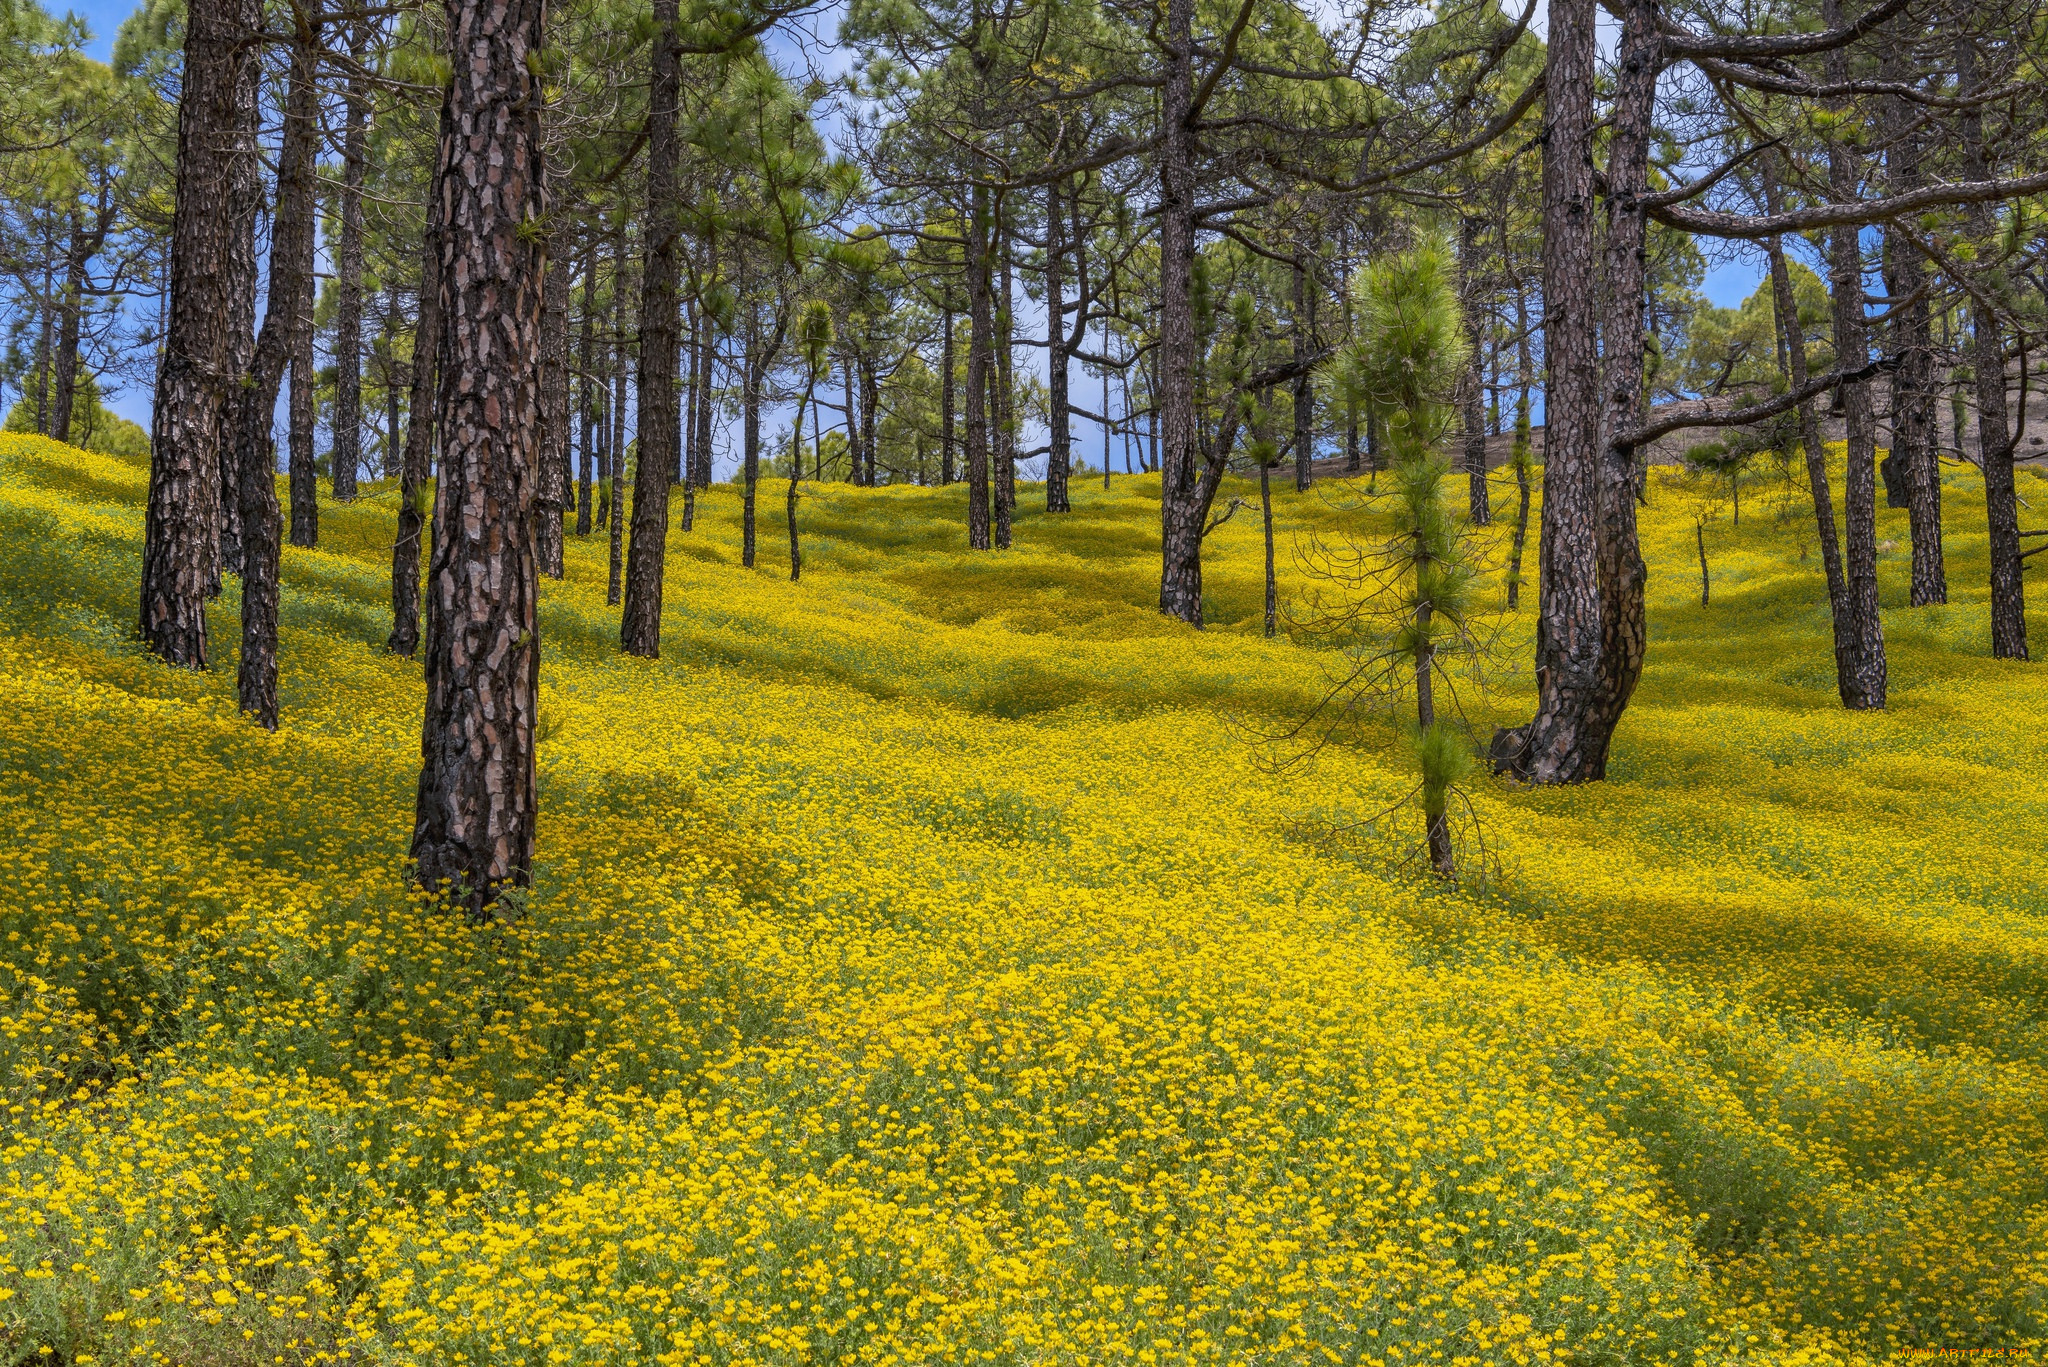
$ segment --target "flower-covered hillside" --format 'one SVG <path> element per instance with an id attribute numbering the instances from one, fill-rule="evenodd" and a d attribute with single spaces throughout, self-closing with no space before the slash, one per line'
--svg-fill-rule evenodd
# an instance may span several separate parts
<path id="1" fill-rule="evenodd" d="M 805 579 L 792 586 L 772 537 L 757 572 L 739 568 L 737 493 L 711 489 L 671 544 L 662 660 L 620 657 L 601 537 L 571 541 L 567 580 L 543 586 L 542 814 L 535 888 L 483 931 L 406 892 L 422 684 L 417 666 L 385 655 L 391 490 L 322 510 L 322 548 L 284 557 L 282 730 L 268 735 L 235 715 L 233 585 L 214 612 L 215 672 L 191 677 L 152 664 L 130 640 L 146 472 L 135 462 L 0 436 L 0 1049 L 0 1359 L 85 1363 L 1255 1363 L 1884 1361 L 1905 1348 L 2031 1345 L 2048 1335 L 2048 814 L 2036 797 L 2048 674 L 1987 659 L 1979 491 L 1950 485 L 1952 606 L 1905 609 L 1904 512 L 1882 514 L 1894 705 L 1877 717 L 1835 705 L 1818 567 L 1797 505 L 1710 524 L 1713 606 L 1699 607 L 1692 489 L 1651 481 L 1651 660 L 1606 784 L 1564 791 L 1475 790 L 1495 872 L 1447 892 L 1389 864 L 1389 840 L 1362 824 L 1408 789 L 1410 760 L 1394 734 L 1277 776 L 1249 737 L 1317 695 L 1325 653 L 1260 637 L 1262 552 L 1255 505 L 1212 537 L 1206 634 L 1156 615 L 1156 481 L 1081 489 L 1071 517 L 1020 514 L 1015 551 L 966 553 L 957 490 L 807 490 Z M 1355 499 L 1330 488 L 1278 497 L 1283 597 L 1294 536 L 1370 525 Z M 1476 725 L 1527 713 L 1528 679 L 1509 673 L 1471 707 Z"/>

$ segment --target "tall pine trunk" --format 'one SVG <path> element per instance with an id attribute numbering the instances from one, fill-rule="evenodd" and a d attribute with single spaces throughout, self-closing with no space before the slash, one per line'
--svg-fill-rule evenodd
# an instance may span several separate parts
<path id="1" fill-rule="evenodd" d="M 2013 438 L 2008 412 L 2003 335 L 1997 311 L 1984 296 L 1997 287 L 1987 278 L 1972 296 L 1970 317 L 1980 465 L 1984 481 L 1989 548 L 1992 652 L 1995 659 L 2029 659 L 2025 613 L 2024 564 L 2019 533 Z M 1962 149 L 1966 174 L 1976 179 L 1989 179 L 1992 173 L 1980 107 L 1972 107 L 1961 116 Z M 2000 254 L 1997 218 L 1989 204 L 1971 208 L 1968 221 L 1980 261 L 1995 262 Z M 1978 53 L 1974 37 L 1959 38 L 1956 52 L 1959 83 L 1965 93 L 1974 91 L 1978 84 Z"/>
<path id="2" fill-rule="evenodd" d="M 426 699 L 413 854 L 422 887 L 446 891 L 480 916 L 503 885 L 528 882 L 535 824 L 535 731 L 539 653 L 532 521 L 534 464 L 539 442 L 538 367 L 545 258 L 533 226 L 544 211 L 537 80 L 530 67 L 543 34 L 543 0 L 460 0 L 449 7 L 450 81 L 437 169 L 441 262 L 440 488 L 427 593 Z"/>
<path id="3" fill-rule="evenodd" d="M 1306 245 L 1297 244 L 1297 253 L 1292 270 L 1292 294 L 1293 358 L 1302 368 L 1293 385 L 1293 419 L 1295 454 L 1295 480 L 1297 492 L 1306 492 L 1313 482 L 1314 426 L 1314 395 L 1312 374 L 1305 364 L 1312 348 L 1315 327 L 1315 301 L 1306 260 Z"/>
<path id="4" fill-rule="evenodd" d="M 1837 392 L 1845 427 L 1844 568 L 1846 590 L 1844 639 L 1838 639 L 1838 691 L 1844 706 L 1858 710 L 1884 708 L 1887 694 L 1887 671 L 1877 583 L 1875 422 L 1868 379 L 1845 381 Z M 1860 225 L 1837 226 L 1830 235 L 1829 258 L 1834 346 L 1838 368 L 1859 370 L 1869 357 Z M 1861 190 L 1861 152 L 1832 138 L 1826 146 L 1831 194 L 1840 202 L 1852 202 Z M 1848 80 L 1847 54 L 1839 48 L 1828 54 L 1823 66 L 1829 82 Z M 1823 19 L 1832 28 L 1841 22 L 1839 0 L 1823 0 Z"/>
<path id="5" fill-rule="evenodd" d="M 676 396 L 679 321 L 680 233 L 675 193 L 680 152 L 677 122 L 680 81 L 676 0 L 656 0 L 650 99 L 647 186 L 647 233 L 639 331 L 640 349 L 637 376 L 637 461 L 633 486 L 632 525 L 621 625 L 621 648 L 630 655 L 658 659 L 662 607 L 669 483 L 677 467 L 678 418 Z"/>
<path id="6" fill-rule="evenodd" d="M 1159 236 L 1160 276 L 1158 404 L 1161 418 L 1161 557 L 1160 612 L 1199 628 L 1203 621 L 1201 539 L 1205 509 L 1198 505 L 1194 383 L 1196 341 L 1192 297 L 1196 203 L 1193 118 L 1193 0 L 1166 0 L 1160 165 Z"/>
<path id="7" fill-rule="evenodd" d="M 1598 777 L 1591 755 L 1606 749 L 1586 728 L 1601 685 L 1601 606 L 1597 541 L 1601 483 L 1601 401 L 1596 340 L 1599 326 L 1593 164 L 1596 21 L 1594 0 L 1552 0 L 1549 15 L 1541 203 L 1546 380 L 1545 477 L 1538 556 L 1538 614 L 1535 649 L 1539 709 L 1530 724 L 1495 735 L 1491 755 L 1495 766 L 1536 782 L 1570 782 Z"/>
<path id="8" fill-rule="evenodd" d="M 1463 431 L 1464 465 L 1468 478 L 1468 516 L 1475 527 L 1491 523 L 1490 497 L 1487 482 L 1486 449 L 1483 403 L 1481 311 L 1478 307 L 1481 281 L 1478 266 L 1480 234 L 1484 224 L 1478 217 L 1462 215 L 1459 258 L 1460 291 L 1470 363 L 1461 387 L 1460 404 Z M 1634 345 L 1640 352 L 1639 338 Z"/>
<path id="9" fill-rule="evenodd" d="M 559 580 L 564 574 L 564 511 L 568 501 L 570 417 L 569 404 L 568 308 L 571 277 L 569 261 L 570 229 L 565 217 L 558 213 L 546 239 L 547 268 L 544 276 L 539 385 L 540 437 L 535 498 L 536 553 L 541 573 Z"/>
<path id="10" fill-rule="evenodd" d="M 386 641 L 389 652 L 412 659 L 419 646 L 419 604 L 421 589 L 421 538 L 427 510 L 425 492 L 435 431 L 435 397 L 440 378 L 441 348 L 443 344 L 440 218 L 444 198 L 437 182 L 430 186 L 423 233 L 409 403 L 410 418 L 400 465 L 400 495 L 391 574 L 392 629 Z M 442 142 L 451 139 L 449 96 L 445 91 L 441 119 Z"/>
<path id="11" fill-rule="evenodd" d="M 335 248 L 335 402 L 332 426 L 331 463 L 337 498 L 361 466 L 363 417 L 361 393 L 361 363 L 364 265 L 362 191 L 365 174 L 368 92 L 360 70 L 367 56 L 369 26 L 358 22 L 350 27 L 351 72 L 345 101 L 338 241 Z M 302 494 L 294 483 L 293 524 L 298 526 Z M 395 431 L 386 444 L 386 468 L 395 455 Z M 339 473 L 344 467 L 350 472 L 346 479 Z"/>
<path id="12" fill-rule="evenodd" d="M 321 34 L 316 20 L 301 18 L 291 49 L 291 65 L 278 170 L 265 315 L 248 371 L 242 376 L 234 435 L 242 545 L 242 635 L 238 674 L 239 708 L 270 730 L 278 726 L 277 665 L 281 525 L 276 489 L 273 419 L 284 370 L 299 349 L 297 332 L 311 321 L 303 311 L 314 259 L 315 174 L 319 132 L 317 73 Z"/>
<path id="13" fill-rule="evenodd" d="M 1015 492 L 1017 445 L 1017 423 L 1014 411 L 1013 338 L 1013 275 L 1004 217 L 999 208 L 995 242 L 1002 256 L 993 375 L 994 464 L 995 544 L 1003 550 L 1011 547 Z"/>
<path id="14" fill-rule="evenodd" d="M 955 338 L 954 315 L 949 304 L 942 312 L 943 338 L 941 352 L 941 430 L 940 481 L 942 486 L 950 486 L 955 477 L 954 455 L 955 445 Z"/>
<path id="15" fill-rule="evenodd" d="M 243 0 L 192 0 L 187 11 L 176 164 L 178 186 L 171 233 L 167 329 L 154 397 L 138 628 L 147 649 L 172 666 L 198 670 L 208 667 L 206 600 L 217 562 L 221 498 L 218 452 L 228 397 L 230 295 L 234 206 L 214 189 L 226 183 L 243 146 L 243 70 L 254 63 L 254 6 Z"/>
<path id="16" fill-rule="evenodd" d="M 582 267 L 584 285 L 578 354 L 576 387 L 578 392 L 576 424 L 579 456 L 577 476 L 576 516 L 576 536 L 587 537 L 592 529 L 592 467 L 595 405 L 593 395 L 595 284 L 595 233 L 585 240 Z"/>
<path id="17" fill-rule="evenodd" d="M 1071 465 L 1071 421 L 1069 387 L 1070 350 L 1067 346 L 1063 262 L 1066 249 L 1062 205 L 1056 181 L 1046 186 L 1046 229 L 1047 237 L 1045 275 L 1048 371 L 1048 451 L 1046 501 L 1047 512 L 1063 513 L 1071 510 L 1068 484 Z"/>
<path id="18" fill-rule="evenodd" d="M 238 153 L 230 165 L 225 190 L 235 213 L 227 268 L 232 282 L 229 294 L 229 374 L 237 379 L 247 374 L 253 358 L 257 280 L 256 248 L 257 224 L 266 204 L 259 144 L 261 62 L 256 60 L 243 67 L 238 98 L 242 107 Z M 222 418 L 223 426 L 217 456 L 220 466 L 220 544 L 210 591 L 218 595 L 223 575 L 240 571 L 242 560 L 237 425 L 238 400 L 231 396 Z M 252 33 L 262 26 L 260 6 L 249 20 Z"/>
<path id="19" fill-rule="evenodd" d="M 966 455 L 968 494 L 967 528 L 970 549 L 989 550 L 991 545 L 990 504 L 990 425 L 988 404 L 993 343 L 992 290 L 989 267 L 990 212 L 988 188 L 977 182 L 971 189 L 971 207 L 965 256 L 969 303 L 969 343 L 966 378 Z"/>
<path id="20" fill-rule="evenodd" d="M 96 247 L 80 214 L 74 212 L 71 217 L 71 232 L 66 253 L 65 281 L 60 299 L 50 434 L 60 442 L 71 443 L 79 370 L 80 337 L 87 264 Z"/>

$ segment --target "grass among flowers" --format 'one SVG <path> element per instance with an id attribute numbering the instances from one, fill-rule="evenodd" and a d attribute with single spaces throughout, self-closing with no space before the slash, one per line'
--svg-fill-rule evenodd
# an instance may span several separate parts
<path id="1" fill-rule="evenodd" d="M 391 491 L 322 511 L 322 549 L 285 555 L 283 731 L 267 736 L 234 713 L 232 588 L 215 613 L 216 671 L 194 678 L 153 665 L 130 640 L 146 472 L 136 464 L 11 435 L 0 439 L 0 1103 L 0 1361 L 219 1363 L 1573 1363 L 1884 1361 L 1910 1349 L 2040 1345 L 2048 1335 L 2048 807 L 2038 797 L 2048 673 L 1987 659 L 1981 502 L 1969 479 L 1948 476 L 1953 606 L 1906 610 L 1903 512 L 1882 514 L 1894 706 L 1852 717 L 1835 705 L 1816 555 L 1798 505 L 1713 523 L 1714 606 L 1698 607 L 1690 487 L 1652 481 L 1651 663 L 1604 786 L 1475 793 L 1499 871 L 1451 895 L 1397 873 L 1356 826 L 1409 786 L 1394 736 L 1283 778 L 1260 770 L 1245 732 L 1315 695 L 1319 653 L 1261 639 L 1258 523 L 1241 515 L 1212 538 L 1210 633 L 1188 633 L 1154 614 L 1156 482 L 1084 488 L 1070 518 L 1020 514 L 1017 551 L 976 558 L 958 550 L 959 491 L 812 489 L 804 583 L 738 567 L 736 494 L 710 491 L 698 531 L 673 539 L 662 661 L 618 657 L 599 540 L 571 543 L 569 579 L 543 593 L 543 815 L 536 886 L 507 924 L 479 933 L 409 896 L 402 876 L 418 751 L 419 668 L 383 654 Z M 1340 497 L 1284 495 L 1282 533 L 1369 523 Z M 1528 679 L 1506 677 L 1475 720 L 1524 714 Z"/>

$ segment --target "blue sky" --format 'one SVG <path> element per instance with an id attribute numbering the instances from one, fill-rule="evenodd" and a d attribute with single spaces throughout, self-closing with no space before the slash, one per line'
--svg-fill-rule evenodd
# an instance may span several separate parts
<path id="1" fill-rule="evenodd" d="M 1714 304 L 1726 307 L 1738 306 L 1762 280 L 1764 263 L 1761 254 L 1742 247 L 1738 256 L 1710 268 L 1702 284 L 1702 291 Z M 118 25 L 136 8 L 131 0 L 84 0 L 68 8 L 85 20 L 93 36 L 86 50 L 100 60 L 109 60 Z M 122 415 L 147 425 L 151 396 L 140 387 L 127 384 L 109 405 Z M 1100 439 L 1091 423 L 1076 423 L 1077 443 L 1093 461 L 1099 461 Z M 801 58 L 793 44 L 783 44 L 788 49 L 779 54 L 787 65 L 797 65 Z M 840 66 L 835 54 L 825 53 L 822 65 L 829 69 Z M 1075 379 L 1085 389 L 1093 382 L 1077 372 Z M 829 21 L 818 26 L 829 30 Z"/>

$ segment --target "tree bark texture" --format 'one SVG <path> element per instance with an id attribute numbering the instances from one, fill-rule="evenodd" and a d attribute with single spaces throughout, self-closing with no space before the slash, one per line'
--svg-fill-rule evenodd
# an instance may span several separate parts
<path id="1" fill-rule="evenodd" d="M 632 524 L 621 625 L 621 645 L 626 654 L 658 659 L 662 605 L 669 482 L 678 462 L 676 389 L 679 319 L 680 239 L 675 200 L 680 149 L 677 125 L 681 64 L 676 39 L 676 0 L 656 0 L 650 101 L 647 186 L 648 205 L 644 276 L 642 281 L 637 380 L 637 461 L 633 485 Z"/>
<path id="2" fill-rule="evenodd" d="M 1468 477 L 1468 516 L 1475 527 L 1491 523 L 1490 498 L 1487 484 L 1486 451 L 1481 370 L 1482 329 L 1479 306 L 1479 241 L 1484 222 L 1471 214 L 1460 218 L 1460 299 L 1463 307 L 1466 338 L 1470 354 L 1468 370 L 1461 383 L 1460 405 L 1463 434 L 1463 464 Z"/>
<path id="3" fill-rule="evenodd" d="M 942 313 L 941 382 L 941 428 L 940 481 L 942 487 L 951 485 L 955 477 L 954 454 L 956 434 L 955 429 L 955 361 L 954 315 L 949 305 Z"/>
<path id="4" fill-rule="evenodd" d="M 444 199 L 437 185 L 431 189 L 422 246 L 421 273 L 415 329 L 409 407 L 412 418 L 407 429 L 400 474 L 400 496 L 391 573 L 392 629 L 387 639 L 387 650 L 404 658 L 413 658 L 419 646 L 421 575 L 421 537 L 427 511 L 425 491 L 435 430 L 435 396 L 439 383 L 443 340 L 440 229 L 436 219 Z M 449 138 L 450 95 L 445 91 L 440 130 L 444 145 Z"/>
<path id="5" fill-rule="evenodd" d="M 154 395 L 150 468 L 138 626 L 147 649 L 171 665 L 200 671 L 208 666 L 205 606 L 217 565 L 221 500 L 218 450 L 233 376 L 228 327 L 232 309 L 234 206 L 225 195 L 207 191 L 226 184 L 245 145 L 241 96 L 244 68 L 256 60 L 243 41 L 251 26 L 246 0 L 193 0 L 188 9 L 178 126 L 177 177 L 180 188 L 173 211 L 168 312 L 164 354 Z"/>
<path id="6" fill-rule="evenodd" d="M 59 442 L 71 443 L 79 369 L 80 337 L 87 263 L 97 249 L 80 214 L 74 212 L 66 251 L 65 278 L 59 305 L 52 412 L 49 426 L 51 435 Z"/>
<path id="7" fill-rule="evenodd" d="M 230 166 L 225 189 L 236 216 L 230 242 L 229 344 L 231 352 L 231 373 L 238 380 L 248 373 L 253 357 L 257 284 L 256 227 L 266 202 L 259 145 L 261 62 L 255 60 L 243 67 L 238 95 L 242 108 L 238 154 Z M 223 574 L 239 573 L 242 561 L 237 425 L 238 402 L 231 397 L 223 414 L 223 427 L 217 455 L 220 464 L 221 540 L 211 589 L 218 594 Z M 262 26 L 260 8 L 250 11 L 248 23 L 252 33 Z"/>
<path id="8" fill-rule="evenodd" d="M 1544 495 L 1538 553 L 1538 614 L 1535 655 L 1539 697 L 1537 715 L 1523 728 L 1497 733 L 1491 746 L 1494 765 L 1536 783 L 1571 782 L 1599 777 L 1591 761 L 1596 751 L 1604 761 L 1605 747 L 1587 732 L 1602 680 L 1598 541 L 1601 448 L 1593 166 L 1595 54 L 1595 0 L 1554 0 L 1549 13 L 1542 190 L 1544 330 L 1547 373 Z"/>
<path id="9" fill-rule="evenodd" d="M 969 304 L 969 344 L 966 373 L 966 471 L 968 487 L 967 531 L 971 550 L 988 550 L 991 546 L 990 503 L 990 430 L 989 397 L 994 325 L 989 255 L 990 227 L 989 190 L 979 183 L 972 186 L 968 241 L 965 254 Z"/>
<path id="10" fill-rule="evenodd" d="M 1644 406 L 1647 271 L 1646 220 L 1641 201 L 1649 192 L 1649 164 L 1656 86 L 1664 58 L 1655 0 L 1626 0 L 1616 67 L 1616 88 L 1609 145 L 1609 219 L 1603 272 L 1610 305 L 1606 321 L 1604 432 L 1630 431 L 1642 422 Z M 1644 591 L 1647 574 L 1640 550 L 1636 517 L 1640 475 L 1636 448 L 1602 441 L 1599 456 L 1599 527 L 1596 539 L 1601 606 L 1601 681 L 1585 722 L 1583 776 L 1604 779 L 1611 739 L 1639 681 L 1648 644 Z"/>
<path id="11" fill-rule="evenodd" d="M 1297 492 L 1306 492 L 1313 482 L 1312 462 L 1314 451 L 1314 395 L 1312 375 L 1305 363 L 1312 346 L 1315 329 L 1314 298 L 1305 261 L 1298 255 L 1292 270 L 1292 302 L 1293 360 L 1302 367 L 1294 383 L 1292 395 L 1295 456 L 1295 481 Z M 1298 252 L 1306 253 L 1306 245 L 1299 245 Z"/>
<path id="12" fill-rule="evenodd" d="M 1045 275 L 1048 371 L 1048 454 L 1045 508 L 1051 513 L 1070 512 L 1069 476 L 1071 467 L 1071 421 L 1069 384 L 1070 352 L 1065 318 L 1064 257 L 1066 250 L 1062 205 L 1056 181 L 1046 186 L 1046 223 L 1047 241 Z"/>
<path id="13" fill-rule="evenodd" d="M 1927 284 L 1927 271 L 1915 247 L 1902 239 L 1895 225 L 1886 225 L 1883 263 L 1887 293 L 1901 300 L 1893 321 L 1894 346 L 1901 359 L 1891 378 L 1892 461 L 1905 484 L 1912 546 L 1911 604 L 1916 607 L 1947 602 L 1941 522 L 1941 497 L 1935 425 L 1935 387 L 1931 311 L 1926 298 L 1909 298 Z M 1918 189 L 1925 183 L 1923 135 L 1915 124 L 1915 112 L 1906 100 L 1895 98 L 1887 101 L 1888 169 L 1893 194 Z M 1888 61 L 1888 78 L 1903 76 L 1903 63 Z"/>
<path id="14" fill-rule="evenodd" d="M 544 256 L 533 227 L 544 211 L 538 80 L 529 67 L 543 34 L 543 0 L 451 0 L 448 12 L 451 76 L 437 170 L 443 372 L 438 384 L 441 434 L 440 485 L 427 587 L 426 699 L 413 853 L 421 886 L 447 892 L 480 917 L 502 886 L 528 882 L 535 826 L 535 731 L 539 653 L 532 518 L 539 433 L 538 374 Z"/>
<path id="15" fill-rule="evenodd" d="M 564 514 L 569 496 L 569 439 L 570 435 L 568 329 L 568 307 L 571 278 L 569 266 L 569 227 L 559 214 L 546 239 L 540 370 L 541 436 L 536 489 L 536 552 L 542 574 L 559 580 L 564 574 Z"/>
<path id="16" fill-rule="evenodd" d="M 2003 335 L 1997 310 L 1983 295 L 1996 289 L 1995 279 L 1980 277 L 1978 293 L 1972 295 L 1970 316 L 1980 464 L 1984 482 L 1989 547 L 1992 653 L 1995 659 L 2029 659 L 2013 444 L 2007 400 Z M 1983 132 L 1981 109 L 1972 108 L 1963 115 L 1961 133 L 1966 174 L 1979 179 L 1990 178 L 1990 161 Z M 1991 204 L 1972 205 L 1968 219 L 1981 261 L 1995 262 L 2001 254 L 1998 223 Z M 1976 39 L 1966 35 L 1957 42 L 1958 83 L 1965 92 L 1978 87 Z"/>
<path id="17" fill-rule="evenodd" d="M 238 706 L 268 730 L 278 725 L 277 666 L 281 525 L 276 489 L 273 420 L 283 373 L 299 348 L 298 331 L 311 324 L 305 308 L 314 256 L 315 176 L 319 131 L 317 76 L 320 36 L 317 21 L 304 20 L 295 34 L 279 160 L 266 309 L 250 365 L 239 386 L 234 437 L 241 528 L 242 634 L 238 673 Z"/>
<path id="18" fill-rule="evenodd" d="M 361 365 L 364 261 L 362 191 L 365 174 L 368 91 L 362 77 L 350 74 L 345 101 L 338 239 L 335 250 L 335 399 L 332 422 L 331 468 L 360 470 L 363 417 L 361 397 Z M 368 27 L 355 23 L 350 30 L 350 57 L 359 68 L 367 57 Z M 294 526 L 298 526 L 300 494 L 295 483 L 293 500 Z M 387 441 L 387 462 L 396 454 Z"/>
<path id="19" fill-rule="evenodd" d="M 999 211 L 995 245 L 1002 254 L 993 373 L 994 398 L 991 406 L 994 429 L 994 489 L 995 545 L 1002 550 L 1011 548 L 1017 447 L 1017 423 L 1014 411 L 1013 336 L 1013 275 L 1002 217 Z"/>
<path id="20" fill-rule="evenodd" d="M 582 268 L 584 277 L 583 304 L 578 347 L 577 382 L 578 396 L 576 426 L 579 434 L 576 509 L 576 536 L 587 537 L 592 529 L 592 469 L 595 405 L 593 390 L 595 283 L 594 236 L 585 243 Z"/>
<path id="21" fill-rule="evenodd" d="M 1166 0 L 1160 165 L 1159 233 L 1160 276 L 1158 358 L 1158 402 L 1162 426 L 1161 472 L 1162 564 L 1159 605 L 1161 612 L 1199 628 L 1202 624 L 1201 540 L 1204 510 L 1196 505 L 1197 460 L 1194 401 L 1195 333 L 1192 292 L 1195 245 L 1195 157 L 1193 121 L 1193 0 Z"/>
<path id="22" fill-rule="evenodd" d="M 302 548 L 315 547 L 318 541 L 317 459 L 316 446 L 317 407 L 316 403 L 317 363 L 314 350 L 314 263 L 310 258 L 305 263 L 299 308 L 300 322 L 295 332 L 289 375 L 288 533 L 291 546 Z"/>
<path id="23" fill-rule="evenodd" d="M 1838 640 L 1838 691 L 1844 705 L 1854 710 L 1879 709 L 1886 704 L 1887 672 L 1877 584 L 1875 419 L 1867 379 L 1842 383 L 1837 400 L 1844 420 L 1846 461 L 1844 505 L 1845 640 Z M 1868 355 L 1860 224 L 1837 227 L 1830 235 L 1829 256 L 1833 330 L 1837 366 L 1861 368 Z M 1845 203 L 1861 191 L 1861 152 L 1832 139 L 1827 146 L 1830 192 Z M 1846 54 L 1838 50 L 1829 55 L 1824 66 L 1830 82 L 1848 79 Z M 1839 21 L 1839 0 L 1824 0 L 1823 17 L 1832 28 Z"/>

